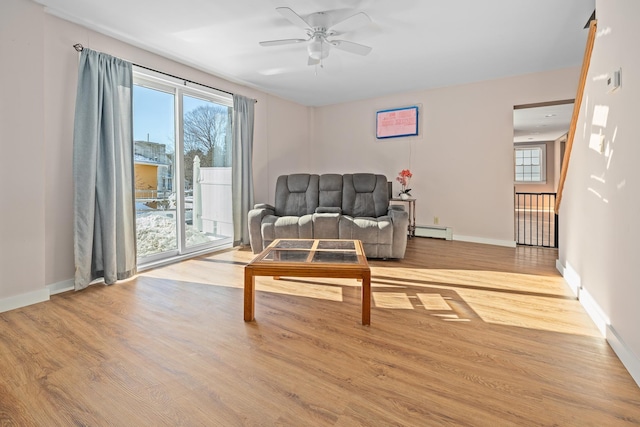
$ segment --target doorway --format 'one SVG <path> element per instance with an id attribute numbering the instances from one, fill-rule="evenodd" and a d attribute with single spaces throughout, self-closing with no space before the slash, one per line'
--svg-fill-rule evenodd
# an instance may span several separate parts
<path id="1" fill-rule="evenodd" d="M 137 252 L 139 264 L 147 264 L 179 256 L 232 245 L 233 236 L 231 189 L 231 134 L 232 100 L 230 96 L 185 85 L 152 75 L 134 72 L 133 104 L 134 138 L 134 161 Z"/>
<path id="2" fill-rule="evenodd" d="M 558 247 L 558 214 L 554 211 L 564 147 L 573 111 L 573 99 L 552 102 L 515 106 L 513 116 L 514 135 L 513 142 L 514 198 L 514 240 L 520 245 L 547 247 Z"/>

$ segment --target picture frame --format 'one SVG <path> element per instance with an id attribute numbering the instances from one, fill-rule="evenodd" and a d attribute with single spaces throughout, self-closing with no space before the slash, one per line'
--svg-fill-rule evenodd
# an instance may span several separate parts
<path id="1" fill-rule="evenodd" d="M 376 111 L 376 139 L 382 139 L 414 136 L 418 136 L 418 124 L 419 110 L 418 106 L 405 107 Z"/>

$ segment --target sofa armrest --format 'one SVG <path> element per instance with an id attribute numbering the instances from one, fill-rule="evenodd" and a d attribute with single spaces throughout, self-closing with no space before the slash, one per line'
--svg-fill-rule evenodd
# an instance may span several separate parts
<path id="1" fill-rule="evenodd" d="M 339 239 L 339 224 L 341 216 L 341 212 L 320 212 L 317 209 L 313 216 L 313 230 L 314 238 L 319 239 Z"/>
<path id="2" fill-rule="evenodd" d="M 409 213 L 404 208 L 404 206 L 399 206 L 403 209 L 389 209 L 388 214 L 391 219 L 393 226 L 393 234 L 392 257 L 400 259 L 404 258 L 404 255 L 406 250 L 409 220 Z"/>
<path id="3" fill-rule="evenodd" d="M 258 207 L 249 211 L 248 216 L 248 223 L 250 243 L 253 253 L 257 254 L 263 250 L 263 244 L 262 233 L 261 231 L 263 218 L 268 215 L 274 215 L 274 209 L 270 209 L 265 207 Z M 260 204 L 255 206 L 261 206 Z"/>
<path id="4" fill-rule="evenodd" d="M 272 205 L 265 203 L 259 203 L 261 204 L 256 204 L 254 205 L 254 209 L 267 209 L 273 211 L 275 211 L 275 207 L 272 206 Z"/>
<path id="5" fill-rule="evenodd" d="M 320 214 L 328 213 L 335 214 L 341 214 L 343 210 L 339 207 L 320 207 L 316 208 L 315 213 Z"/>

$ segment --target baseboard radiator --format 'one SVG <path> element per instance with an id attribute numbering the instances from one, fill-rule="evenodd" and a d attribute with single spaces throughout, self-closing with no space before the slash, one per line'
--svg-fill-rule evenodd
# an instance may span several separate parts
<path id="1" fill-rule="evenodd" d="M 415 233 L 416 237 L 422 237 L 437 238 L 449 240 L 453 240 L 453 232 L 451 227 L 440 226 L 432 225 L 427 226 L 416 226 Z"/>

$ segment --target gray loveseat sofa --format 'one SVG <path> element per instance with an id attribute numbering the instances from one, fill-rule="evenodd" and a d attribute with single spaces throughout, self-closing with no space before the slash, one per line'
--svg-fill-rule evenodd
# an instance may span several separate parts
<path id="1" fill-rule="evenodd" d="M 403 206 L 389 205 L 387 180 L 384 175 L 365 173 L 355 174 L 299 174 L 283 175 L 278 178 L 276 183 L 275 206 L 264 204 L 258 204 L 248 213 L 248 223 L 251 247 L 254 253 L 260 252 L 274 240 L 278 238 L 302 238 L 353 239 L 362 240 L 367 258 L 403 258 L 405 253 L 409 218 Z"/>

